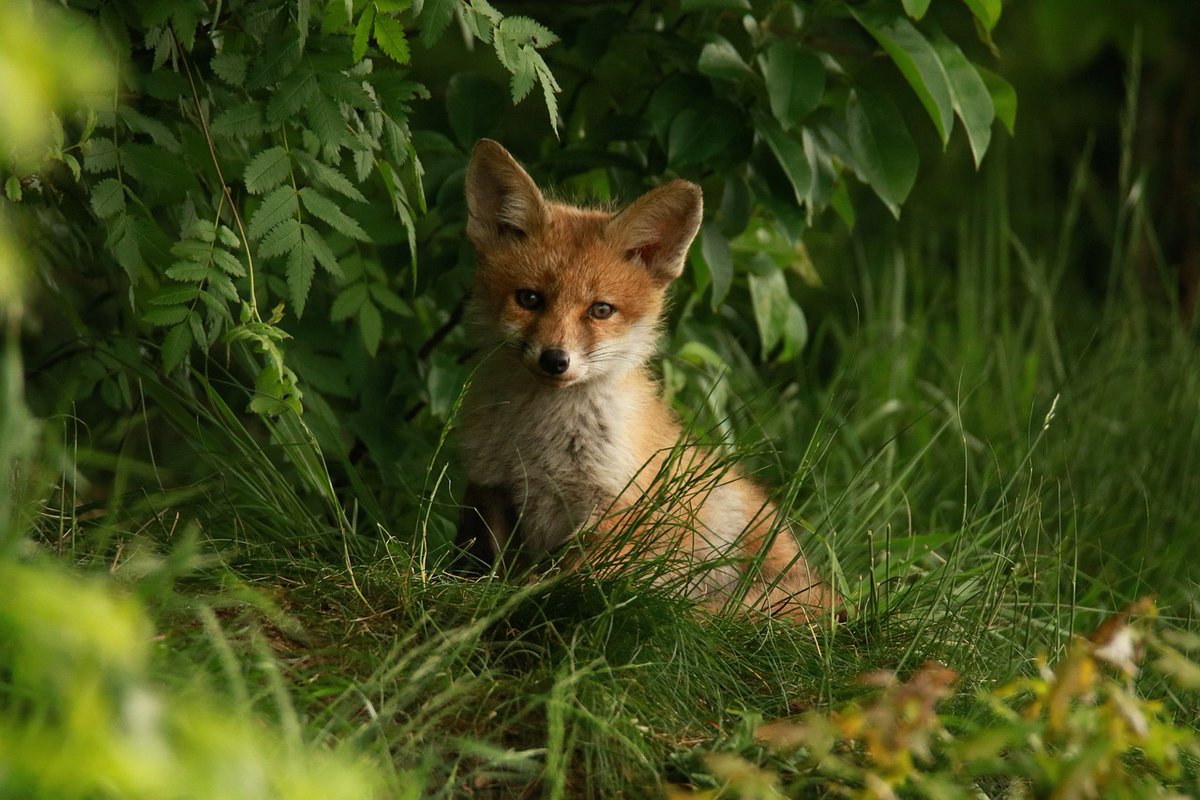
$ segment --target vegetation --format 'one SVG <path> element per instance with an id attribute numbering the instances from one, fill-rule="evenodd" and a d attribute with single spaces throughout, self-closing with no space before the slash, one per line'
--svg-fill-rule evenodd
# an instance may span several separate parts
<path id="1" fill-rule="evenodd" d="M 1158 9 L 1126 17 L 1090 13 L 1074 57 L 1042 62 L 1028 43 L 1011 64 L 1003 31 L 1052 30 L 1073 2 L 1001 3 L 688 1 L 677 4 L 504 4 L 442 0 L 73 1 L 0 6 L 0 183 L 0 368 L 0 797 L 431 797 L 1188 796 L 1200 792 L 1196 590 L 1200 371 L 1186 203 L 1142 144 L 1159 130 L 1141 95 L 1186 98 L 1188 61 Z M 849 620 L 812 629 L 699 611 L 632 578 L 460 579 L 441 570 L 458 512 L 453 430 L 459 393 L 471 370 L 460 305 L 473 257 L 463 238 L 462 172 L 472 142 L 499 136 L 545 184 L 604 203 L 630 197 L 665 174 L 701 183 L 709 213 L 676 301 L 661 360 L 664 386 L 691 429 L 773 486 L 819 564 L 854 605 Z M 1003 73 L 1063 80 L 1056 107 L 1095 107 L 1059 76 L 1118 56 L 1126 79 L 1102 119 L 1022 113 Z M 1175 122 L 1186 134 L 1198 113 L 1181 100 Z M 1081 146 L 1046 152 L 1047 131 Z M 1022 107 L 1048 107 L 1035 86 Z"/>

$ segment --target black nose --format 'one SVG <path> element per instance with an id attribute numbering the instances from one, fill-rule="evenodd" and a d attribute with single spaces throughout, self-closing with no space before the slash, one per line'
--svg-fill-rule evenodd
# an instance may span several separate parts
<path id="1" fill-rule="evenodd" d="M 559 375 L 567 371 L 570 364 L 570 360 L 569 356 L 565 351 L 556 349 L 550 349 L 542 352 L 539 358 L 539 365 L 543 371 L 550 375 Z"/>

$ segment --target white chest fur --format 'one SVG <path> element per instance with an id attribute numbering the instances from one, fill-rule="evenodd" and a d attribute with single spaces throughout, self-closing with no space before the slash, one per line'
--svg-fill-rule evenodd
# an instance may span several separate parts
<path id="1" fill-rule="evenodd" d="M 496 376 L 482 376 L 472 388 L 464 417 L 461 448 L 471 483 L 505 490 L 512 496 L 523 544 L 534 557 L 557 547 L 587 523 L 597 511 L 603 512 L 630 482 L 646 457 L 636 455 L 628 433 L 639 406 L 635 398 L 626 397 L 612 381 L 600 381 L 560 389 Z"/>

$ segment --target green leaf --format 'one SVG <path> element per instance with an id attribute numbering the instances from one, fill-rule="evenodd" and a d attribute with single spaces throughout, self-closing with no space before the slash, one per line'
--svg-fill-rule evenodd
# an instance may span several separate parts
<path id="1" fill-rule="evenodd" d="M 901 0 L 906 14 L 914 19 L 919 20 L 925 15 L 930 4 L 930 0 Z"/>
<path id="2" fill-rule="evenodd" d="M 302 167 L 312 180 L 352 200 L 362 203 L 368 202 L 361 191 L 338 170 L 301 151 L 294 154 Z"/>
<path id="3" fill-rule="evenodd" d="M 801 143 L 784 131 L 776 121 L 762 113 L 754 115 L 756 128 L 766 141 L 792 186 L 797 204 L 802 204 L 807 200 L 813 179 L 812 170 Z"/>
<path id="4" fill-rule="evenodd" d="M 248 61 L 246 54 L 226 52 L 222 52 L 214 56 L 211 61 L 211 66 L 214 73 L 224 81 L 232 86 L 239 87 L 245 84 Z"/>
<path id="5" fill-rule="evenodd" d="M 722 234 L 717 224 L 710 219 L 703 224 L 701 235 L 701 250 L 704 261 L 708 268 L 712 283 L 711 305 L 714 310 L 718 309 L 727 296 L 732 284 L 734 269 L 732 253 L 728 239 Z"/>
<path id="6" fill-rule="evenodd" d="M 498 27 L 498 34 L 518 45 L 526 45 L 540 49 L 559 42 L 559 37 L 543 25 L 529 18 L 521 16 L 510 16 L 503 18 Z"/>
<path id="7" fill-rule="evenodd" d="M 558 109 L 556 95 L 561 89 L 550 70 L 539 53 L 533 52 L 529 54 L 534 64 L 543 93 L 543 97 L 547 110 L 550 123 L 556 136 L 558 135 Z"/>
<path id="8" fill-rule="evenodd" d="M 1018 105 L 1018 98 L 1014 87 L 1004 78 L 982 67 L 975 65 L 975 69 L 983 80 L 993 101 L 996 115 L 1011 135 L 1015 134 L 1015 128 Z"/>
<path id="9" fill-rule="evenodd" d="M 667 144 L 668 157 L 672 164 L 683 165 L 706 162 L 721 153 L 732 140 L 735 132 L 735 126 L 730 124 L 719 104 L 710 104 L 704 107 L 688 107 L 674 117 L 670 127 Z"/>
<path id="10" fill-rule="evenodd" d="M 142 317 L 142 321 L 160 327 L 178 324 L 186 319 L 190 311 L 189 307 L 185 305 L 174 305 L 153 308 L 147 311 Z"/>
<path id="11" fill-rule="evenodd" d="M 306 223 L 302 228 L 305 242 L 311 249 L 314 256 L 319 264 L 334 277 L 339 278 L 343 277 L 343 271 L 335 256 L 325 240 L 317 230 Z"/>
<path id="12" fill-rule="evenodd" d="M 953 125 L 953 106 L 948 77 L 940 59 L 931 44 L 907 19 L 900 17 L 890 18 L 884 15 L 851 9 L 852 14 L 886 51 L 914 90 L 935 126 L 943 145 L 947 144 Z"/>
<path id="13" fill-rule="evenodd" d="M 932 42 L 946 70 L 949 79 L 954 108 L 966 131 L 975 164 L 978 168 L 990 144 L 992 124 L 996 116 L 995 106 L 985 83 L 957 45 L 938 30 L 933 37 Z"/>
<path id="14" fill-rule="evenodd" d="M 287 261 L 286 274 L 290 295 L 297 318 L 301 317 L 303 313 L 315 270 L 314 254 L 311 247 L 307 245 L 304 241 L 300 241 L 298 245 L 290 251 Z"/>
<path id="15" fill-rule="evenodd" d="M 462 147 L 469 149 L 477 140 L 492 134 L 505 107 L 504 89 L 493 81 L 473 73 L 456 73 L 448 82 L 446 93 L 445 105 L 451 128 Z"/>
<path id="16" fill-rule="evenodd" d="M 254 68 L 247 81 L 247 87 L 251 89 L 262 89 L 281 80 L 289 75 L 301 61 L 302 54 L 298 37 L 283 37 L 281 41 L 277 40 L 276 46 L 269 48 L 255 61 Z"/>
<path id="17" fill-rule="evenodd" d="M 10 201 L 15 203 L 20 202 L 23 196 L 23 190 L 20 180 L 14 175 L 8 177 L 5 182 L 5 194 Z"/>
<path id="18" fill-rule="evenodd" d="M 919 159 L 916 147 L 899 111 L 886 95 L 864 87 L 860 87 L 850 93 L 846 108 L 850 147 L 861 176 L 868 182 L 895 217 L 899 217 L 899 208 L 906 198 L 915 181 Z"/>
<path id="19" fill-rule="evenodd" d="M 259 250 L 259 257 L 264 259 L 276 257 L 291 251 L 300 245 L 302 238 L 302 227 L 300 222 L 294 218 L 287 218 L 269 232 L 260 245 Z"/>
<path id="20" fill-rule="evenodd" d="M 100 218 L 108 218 L 125 210 L 125 200 L 124 189 L 118 180 L 110 178 L 102 181 L 92 189 L 90 201 L 94 213 Z"/>
<path id="21" fill-rule="evenodd" d="M 749 0 L 682 0 L 681 5 L 681 10 L 685 12 L 709 9 L 719 9 L 750 10 L 751 6 Z"/>
<path id="22" fill-rule="evenodd" d="M 289 184 L 278 188 L 266 196 L 251 217 L 248 231 L 251 238 L 260 239 L 267 235 L 274 227 L 284 220 L 295 215 L 299 209 L 299 201 L 295 189 Z"/>
<path id="23" fill-rule="evenodd" d="M 963 0 L 985 30 L 991 32 L 1001 16 L 1002 6 L 1001 0 Z"/>
<path id="24" fill-rule="evenodd" d="M 374 33 L 376 42 L 384 53 L 398 64 L 405 65 L 410 62 L 410 51 L 403 27 L 400 22 L 389 16 L 377 16 L 374 25 Z"/>
<path id="25" fill-rule="evenodd" d="M 182 261 L 174 264 L 166 269 L 165 274 L 170 278 L 178 281 L 200 283 L 211 279 L 214 274 L 206 262 Z"/>
<path id="26" fill-rule="evenodd" d="M 409 305 L 387 286 L 375 282 L 369 286 L 371 297 L 382 307 L 398 315 L 408 317 L 413 316 L 413 311 Z"/>
<path id="27" fill-rule="evenodd" d="M 362 61 L 365 55 L 376 14 L 375 4 L 369 4 L 363 12 L 356 26 L 352 49 L 352 59 L 356 64 Z"/>
<path id="28" fill-rule="evenodd" d="M 321 194 L 311 187 L 300 188 L 299 194 L 305 208 L 311 213 L 328 224 L 340 233 L 356 240 L 366 242 L 372 241 L 358 222 L 344 213 L 337 203 Z"/>
<path id="29" fill-rule="evenodd" d="M 307 104 L 317 90 L 317 79 L 315 73 L 307 69 L 293 72 L 281 82 L 277 89 L 273 92 L 267 108 L 267 118 L 273 125 L 277 126 L 296 113 Z"/>
<path id="30" fill-rule="evenodd" d="M 517 56 L 516 63 L 511 66 L 512 72 L 510 83 L 511 98 L 514 105 L 521 102 L 529 94 L 537 80 L 537 75 L 533 59 L 522 51 Z"/>
<path id="31" fill-rule="evenodd" d="M 243 177 L 247 190 L 253 194 L 260 194 L 274 188 L 280 184 L 288 177 L 290 170 L 290 159 L 286 150 L 279 146 L 274 146 L 256 155 L 246 167 Z"/>
<path id="32" fill-rule="evenodd" d="M 419 12 L 419 22 L 421 26 L 421 33 L 420 37 L 423 47 L 429 48 L 440 39 L 451 21 L 455 5 L 458 0 L 426 0 Z"/>
<path id="33" fill-rule="evenodd" d="M 785 130 L 790 130 L 798 121 L 818 107 L 825 92 L 826 76 L 824 66 L 815 54 L 791 40 L 777 39 L 768 46 L 761 59 L 761 65 L 765 78 L 770 106 L 773 114 Z"/>
<path id="34" fill-rule="evenodd" d="M 210 129 L 213 134 L 230 138 L 241 138 L 253 136 L 264 132 L 268 130 L 262 105 L 257 102 L 250 102 L 226 110 L 217 116 L 210 125 Z"/>
<path id="35" fill-rule="evenodd" d="M 236 277 L 245 277 L 246 273 L 245 268 L 238 259 L 228 252 L 218 247 L 214 247 L 211 252 L 212 261 L 227 274 Z"/>
<path id="36" fill-rule="evenodd" d="M 764 275 L 750 274 L 748 280 L 753 310 L 760 337 L 762 359 L 788 360 L 799 354 L 807 339 L 807 323 L 802 311 L 791 297 L 783 271 L 775 269 Z M 775 353 L 780 344 L 782 349 Z"/>
<path id="37" fill-rule="evenodd" d="M 332 305 L 330 315 L 330 320 L 335 322 L 347 319 L 357 314 L 361 307 L 368 299 L 368 289 L 367 284 L 359 282 L 339 292 Z"/>
<path id="38" fill-rule="evenodd" d="M 152 297 L 149 301 L 150 305 L 169 306 L 186 304 L 200 296 L 201 288 L 195 285 L 175 285 L 165 287 Z"/>
<path id="39" fill-rule="evenodd" d="M 91 139 L 85 144 L 83 166 L 85 171 L 91 173 L 107 172 L 116 168 L 118 161 L 118 151 L 112 139 Z"/>
<path id="40" fill-rule="evenodd" d="M 156 145 L 130 143 L 122 146 L 120 150 L 122 164 L 129 174 L 144 185 L 172 192 L 182 192 L 187 185 L 191 183 L 192 177 L 186 165 L 179 157 Z"/>
<path id="41" fill-rule="evenodd" d="M 365 348 L 370 356 L 374 357 L 377 353 L 382 336 L 382 320 L 380 312 L 372 302 L 368 301 L 360 307 L 358 314 L 359 325 Z"/>
<path id="42" fill-rule="evenodd" d="M 192 335 L 190 327 L 185 323 L 181 323 L 172 328 L 167 334 L 164 340 L 161 352 L 164 370 L 168 373 L 172 372 L 182 364 L 192 344 Z"/>
<path id="43" fill-rule="evenodd" d="M 734 46 L 725 38 L 714 35 L 713 40 L 704 45 L 700 53 L 698 61 L 698 68 L 701 73 L 720 79 L 735 81 L 740 81 L 753 76 L 753 73 Z"/>
<path id="44" fill-rule="evenodd" d="M 163 122 L 142 114 L 135 109 L 123 105 L 119 111 L 120 117 L 131 131 L 148 135 L 157 144 L 174 153 L 179 153 L 181 149 L 180 141 Z"/>

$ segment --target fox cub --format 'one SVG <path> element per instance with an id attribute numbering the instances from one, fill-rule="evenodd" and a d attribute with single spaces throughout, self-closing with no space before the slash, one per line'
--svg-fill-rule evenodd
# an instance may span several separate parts
<path id="1" fill-rule="evenodd" d="M 682 427 L 663 399 L 647 364 L 655 351 L 667 288 L 683 271 L 686 255 L 702 221 L 702 195 L 697 185 L 678 179 L 650 191 L 616 214 L 548 201 L 525 171 L 499 143 L 482 139 L 473 150 L 466 178 L 467 234 L 479 256 L 467 316 L 484 350 L 464 403 L 460 443 L 469 479 L 457 543 L 479 563 L 529 563 L 560 549 L 587 567 L 590 554 L 609 553 L 608 563 L 651 558 L 678 564 L 687 595 L 714 606 L 738 596 L 747 608 L 806 620 L 836 604 L 835 594 L 810 569 L 786 524 L 758 485 L 721 466 L 704 451 L 681 443 Z"/>

